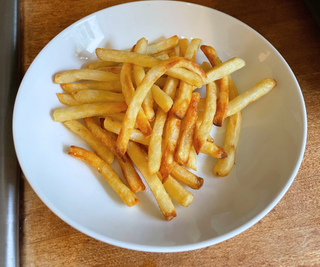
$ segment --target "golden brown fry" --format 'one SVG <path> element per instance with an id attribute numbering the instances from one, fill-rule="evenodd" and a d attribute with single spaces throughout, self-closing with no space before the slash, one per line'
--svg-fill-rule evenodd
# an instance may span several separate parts
<path id="1" fill-rule="evenodd" d="M 126 205 L 130 207 L 136 205 L 141 201 L 137 198 L 134 194 L 121 180 L 114 170 L 107 164 L 103 160 L 93 153 L 86 150 L 82 148 L 71 146 L 70 150 L 68 154 L 78 159 L 89 163 L 93 166 L 98 170 L 113 189 L 120 197 Z"/>
<path id="2" fill-rule="evenodd" d="M 198 106 L 200 99 L 200 93 L 193 93 L 192 96 L 191 100 L 185 119 L 183 127 L 180 132 L 180 137 L 175 156 L 175 161 L 179 164 L 187 165 L 189 159 L 190 151 L 192 147 L 198 114 Z"/>
<path id="3" fill-rule="evenodd" d="M 158 65 L 150 70 L 145 77 L 138 87 L 134 96 L 127 110 L 123 125 L 119 134 L 117 142 L 117 147 L 119 156 L 123 155 L 126 151 L 127 145 L 133 128 L 135 123 L 138 112 L 145 97 L 154 83 L 159 77 L 163 75 L 165 71 L 175 66 L 178 67 L 183 67 L 199 73 L 204 71 L 200 67 L 200 66 L 189 60 L 183 58 L 173 57 L 169 59 L 164 61 L 163 61 Z"/>
<path id="4" fill-rule="evenodd" d="M 84 104 L 76 106 L 74 106 L 59 108 L 55 109 L 53 113 L 53 117 L 56 122 L 64 122 L 62 121 L 81 119 L 86 117 L 90 117 L 102 115 L 108 113 L 118 113 L 126 110 L 127 106 L 125 102 L 103 102 L 105 103 Z"/>
<path id="5" fill-rule="evenodd" d="M 60 102 L 63 104 L 71 106 L 75 106 L 83 104 L 83 103 L 76 100 L 71 94 L 67 93 L 57 93 L 57 96 Z"/>
<path id="6" fill-rule="evenodd" d="M 263 96 L 271 91 L 277 85 L 275 80 L 270 78 L 265 78 L 267 79 L 264 79 L 258 83 L 253 87 L 247 91 L 239 95 L 232 100 L 230 101 L 227 116 L 231 116 L 236 113 L 240 111 L 244 108 L 249 104 L 259 99 Z"/>
<path id="7" fill-rule="evenodd" d="M 169 196 L 160 180 L 156 174 L 149 174 L 148 171 L 147 161 L 139 146 L 133 142 L 129 142 L 128 147 L 128 155 L 139 170 L 147 183 L 157 202 L 166 220 L 171 220 L 176 217 L 176 213 L 172 202 Z"/>
<path id="8" fill-rule="evenodd" d="M 81 138 L 90 146 L 92 150 L 108 164 L 112 164 L 112 163 L 114 159 L 114 155 L 98 140 L 97 140 L 85 126 L 79 122 L 74 120 L 69 120 L 71 121 L 64 122 L 64 125 L 70 130 Z"/>
<path id="9" fill-rule="evenodd" d="M 156 85 L 151 86 L 151 90 L 153 98 L 155 101 L 163 111 L 167 113 L 171 108 L 173 104 L 173 102 L 172 98 L 168 95 Z"/>
<path id="10" fill-rule="evenodd" d="M 218 80 L 219 88 L 219 94 L 217 100 L 216 111 L 214 115 L 213 122 L 213 124 L 219 127 L 221 127 L 225 118 L 227 114 L 229 102 L 228 76 L 227 75 Z M 209 46 L 201 46 L 201 48 L 204 53 L 209 60 L 213 68 L 214 67 L 222 64 L 222 62 L 219 58 L 214 48 L 213 48 Z M 198 151 L 199 154 L 199 148 L 197 151 Z"/>
<path id="11" fill-rule="evenodd" d="M 151 45 L 150 44 L 147 48 L 146 54 L 155 54 L 164 51 L 168 50 L 176 46 L 179 43 L 179 39 L 176 35 L 169 38 Z"/>
<path id="12" fill-rule="evenodd" d="M 162 178 L 162 182 L 164 183 L 169 176 L 171 172 L 172 168 L 174 164 L 174 157 L 179 137 L 181 120 L 172 115 L 170 111 L 169 116 L 169 117 L 165 125 L 165 138 L 162 157 L 161 160 L 160 171 Z"/>
<path id="13" fill-rule="evenodd" d="M 148 170 L 151 175 L 159 171 L 161 162 L 162 148 L 162 138 L 164 126 L 167 118 L 167 114 L 162 109 L 158 109 L 156 114 L 156 118 L 154 123 L 153 132 L 150 138 L 150 141 L 148 153 Z M 171 99 L 174 97 L 177 86 L 178 86 L 179 80 L 174 78 L 168 77 L 167 81 L 164 87 L 163 91 L 168 94 Z"/>
<path id="14" fill-rule="evenodd" d="M 96 61 L 87 65 L 87 68 L 90 69 L 96 69 L 104 67 L 110 67 L 119 65 L 119 63 L 115 62 L 111 62 L 99 60 L 97 61 Z"/>
<path id="15" fill-rule="evenodd" d="M 179 55 L 180 57 L 184 57 L 186 51 L 189 43 L 188 39 L 184 38 L 180 40 L 179 45 Z"/>
<path id="16" fill-rule="evenodd" d="M 82 90 L 74 91 L 72 92 L 72 96 L 78 101 L 84 103 L 96 103 L 100 102 L 117 101 L 121 102 L 125 101 L 124 95 L 121 93 L 117 93 L 101 90 L 92 90 L 88 89 L 90 90 Z"/>
<path id="17" fill-rule="evenodd" d="M 99 58 L 103 60 L 107 60 L 111 59 L 120 62 L 126 62 L 130 63 L 144 67 L 148 67 L 152 68 L 160 64 L 162 61 L 151 56 L 132 52 L 115 50 L 111 49 L 105 49 L 97 48 L 96 53 Z M 175 68 L 168 68 L 166 74 L 168 75 L 180 79 L 197 87 L 197 88 L 201 88 L 203 84 L 204 80 L 206 80 L 206 74 L 201 72 L 200 70 L 196 71 L 192 70 L 192 71 L 184 69 L 185 67 L 176 66 Z"/>
<path id="18" fill-rule="evenodd" d="M 168 194 L 177 202 L 181 205 L 185 207 L 187 207 L 191 204 L 194 199 L 194 197 L 192 193 L 191 193 L 177 182 L 172 176 L 169 176 L 165 183 L 163 184 Z"/>
<path id="19" fill-rule="evenodd" d="M 102 118 L 103 118 L 103 122 L 105 118 L 106 116 L 107 118 L 107 116 L 120 122 L 122 122 L 125 116 L 125 113 L 113 113 L 115 114 L 109 113 L 111 114 L 104 114 L 100 116 L 97 117 Z M 136 123 L 134 127 L 135 129 L 139 128 L 137 124 Z M 102 124 L 103 126 L 103 123 Z"/>
<path id="20" fill-rule="evenodd" d="M 142 109 L 143 109 L 148 120 L 149 121 L 153 121 L 155 117 L 155 113 L 153 107 L 153 99 L 151 91 L 149 91 L 146 96 L 142 104 Z M 135 80 L 136 85 L 139 86 L 139 85 L 145 76 L 145 71 L 143 67 L 134 64 L 133 68 L 133 72 Z M 148 41 L 144 38 L 141 38 L 137 43 L 134 48 L 134 52 L 141 54 L 145 54 L 147 50 L 148 45 Z"/>
<path id="21" fill-rule="evenodd" d="M 121 70 L 121 66 L 116 66 L 112 67 L 105 67 L 97 68 L 97 70 L 108 72 L 110 72 L 116 74 L 120 74 Z"/>
<path id="22" fill-rule="evenodd" d="M 186 113 L 189 106 L 192 94 L 193 89 L 193 85 L 183 82 L 181 82 L 172 108 L 172 113 L 177 117 L 182 120 Z M 192 39 L 186 50 L 184 57 L 190 60 L 194 61 L 196 54 L 196 53 L 199 48 L 201 41 L 200 39 L 194 38 L 196 39 Z"/>
<path id="23" fill-rule="evenodd" d="M 218 146 L 213 143 L 206 141 L 202 147 L 200 151 L 200 152 L 208 155 L 215 158 L 222 159 L 228 157 L 228 155 L 224 150 L 224 149 Z"/>
<path id="24" fill-rule="evenodd" d="M 171 172 L 171 176 L 177 180 L 191 188 L 196 190 L 201 188 L 204 182 L 203 178 L 199 177 L 187 170 L 183 167 L 176 163 L 175 162 Z"/>
<path id="25" fill-rule="evenodd" d="M 70 93 L 74 92 L 73 91 L 90 89 L 99 90 L 103 90 L 117 92 L 122 92 L 121 88 L 121 84 L 120 81 L 116 81 L 112 82 L 95 82 L 75 83 L 65 83 L 61 84 L 61 88 L 65 90 Z"/>
<path id="26" fill-rule="evenodd" d="M 142 181 L 140 177 L 136 171 L 129 157 L 125 154 L 122 158 L 117 157 L 120 166 L 124 176 L 133 192 L 139 192 L 145 190 L 145 186 Z M 109 134 L 107 131 L 103 130 L 93 118 L 84 118 L 84 122 L 89 130 L 93 135 L 95 137 L 104 145 L 116 156 L 116 149 L 115 151 L 116 143 L 115 144 L 116 137 L 113 139 L 110 135 L 114 133 Z"/>
<path id="27" fill-rule="evenodd" d="M 83 80 L 89 80 L 105 82 L 118 81 L 120 77 L 118 76 L 120 75 L 112 73 L 91 69 L 79 69 L 75 70 L 70 70 L 62 72 L 59 73 L 55 75 L 55 84 L 68 83 Z"/>
<path id="28" fill-rule="evenodd" d="M 191 148 L 188 161 L 185 165 L 185 166 L 194 170 L 195 172 L 197 169 L 197 164 L 196 153 L 194 148 L 192 145 L 192 148 Z"/>
<path id="29" fill-rule="evenodd" d="M 206 85 L 206 100 L 204 113 L 202 121 L 200 127 L 196 129 L 194 139 L 194 147 L 198 155 L 204 144 L 210 136 L 209 135 L 210 132 L 212 127 L 214 115 L 216 111 L 216 102 L 217 88 L 215 82 L 212 82 Z"/>
<path id="30" fill-rule="evenodd" d="M 227 126 L 225 142 L 224 147 L 225 152 L 228 154 L 228 158 L 220 159 L 216 165 L 213 171 L 216 176 L 227 176 L 230 172 L 235 163 L 236 152 L 240 136 L 242 120 L 241 110 L 230 117 Z M 229 75 L 229 85 L 230 83 L 229 92 L 229 96 L 231 101 L 238 96 L 238 92 L 236 86 Z"/>
<path id="31" fill-rule="evenodd" d="M 132 65 L 128 63 L 124 63 L 122 67 L 122 72 L 121 70 L 120 78 L 122 86 L 122 91 L 124 95 L 127 105 L 129 106 L 135 93 L 135 89 L 132 82 L 131 75 L 132 69 Z M 140 108 L 140 109 L 137 116 L 136 122 L 144 136 L 147 137 L 151 135 L 152 133 L 152 129 L 148 120 L 142 108 Z"/>
<path id="32" fill-rule="evenodd" d="M 119 133 L 121 129 L 122 123 L 111 118 L 107 116 L 104 121 L 104 128 L 111 132 L 118 134 L 120 134 Z M 143 134 L 139 130 L 133 129 L 130 136 L 130 140 L 146 145 L 149 145 L 149 139 L 145 138 Z M 117 151 L 117 155 L 122 158 L 122 155 L 119 155 Z"/>
<path id="33" fill-rule="evenodd" d="M 215 81 L 221 79 L 221 78 L 230 74 L 240 69 L 245 66 L 245 61 L 242 59 L 235 57 L 226 61 L 221 64 L 214 67 L 206 73 L 207 77 L 204 82 L 204 84 L 207 84 L 213 81 Z"/>

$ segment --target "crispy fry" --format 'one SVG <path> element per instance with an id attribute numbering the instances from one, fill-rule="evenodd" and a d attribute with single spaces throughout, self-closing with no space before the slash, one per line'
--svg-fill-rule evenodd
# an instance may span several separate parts
<path id="1" fill-rule="evenodd" d="M 188 39 L 184 38 L 180 40 L 179 45 L 179 55 L 180 57 L 184 57 L 185 54 L 189 43 Z"/>
<path id="2" fill-rule="evenodd" d="M 69 120 L 71 121 L 64 122 L 64 125 L 70 130 L 81 138 L 90 146 L 92 150 L 108 164 L 112 164 L 113 160 L 114 160 L 114 156 L 100 141 L 96 139 L 84 125 L 79 122 L 74 120 Z"/>
<path id="3" fill-rule="evenodd" d="M 110 72 L 116 74 L 120 74 L 121 70 L 121 66 L 116 66 L 112 67 L 101 67 L 96 69 L 98 70 L 108 72 Z"/>
<path id="4" fill-rule="evenodd" d="M 129 63 L 124 63 L 122 67 L 122 72 L 121 70 L 120 78 L 122 86 L 122 91 L 124 95 L 127 105 L 129 106 L 131 102 L 135 92 L 135 89 L 132 83 L 131 75 L 132 69 L 132 65 Z M 140 108 L 140 109 L 137 116 L 136 122 L 144 136 L 147 137 L 151 135 L 152 133 L 152 129 L 148 120 L 142 108 Z"/>
<path id="5" fill-rule="evenodd" d="M 61 84 L 61 88 L 65 90 L 70 93 L 74 92 L 73 91 L 90 89 L 99 90 L 103 90 L 117 92 L 122 92 L 121 88 L 121 84 L 120 81 L 116 81 L 112 82 L 95 82 L 75 83 L 65 83 Z"/>
<path id="6" fill-rule="evenodd" d="M 148 67 L 152 68 L 160 64 L 162 61 L 151 56 L 132 52 L 115 50 L 111 49 L 106 49 L 96 48 L 96 54 L 100 59 L 109 61 L 109 58 L 118 62 L 126 62 L 130 63 L 144 67 Z M 197 72 L 186 70 L 181 67 L 177 66 L 174 68 L 168 69 L 166 73 L 168 75 L 180 79 L 197 87 L 197 88 L 201 88 L 203 84 L 204 80 L 206 80 L 206 74 L 199 71 Z"/>
<path id="7" fill-rule="evenodd" d="M 201 188 L 204 182 L 203 178 L 199 177 L 187 170 L 183 167 L 176 163 L 175 162 L 171 172 L 171 176 L 177 180 L 191 188 L 196 190 Z"/>
<path id="8" fill-rule="evenodd" d="M 55 84 L 68 83 L 83 80 L 89 80 L 105 82 L 118 81 L 120 77 L 119 76 L 118 74 L 91 69 L 79 69 L 75 70 L 70 70 L 62 72 L 59 73 L 55 75 Z"/>
<path id="9" fill-rule="evenodd" d="M 148 120 L 149 121 L 153 121 L 155 117 L 155 113 L 153 107 L 153 99 L 151 91 L 149 91 L 146 96 L 142 104 L 142 109 L 143 109 Z M 134 64 L 133 68 L 133 72 L 135 80 L 136 85 L 139 86 L 139 85 L 145 76 L 145 71 L 143 67 Z M 144 38 L 141 38 L 137 43 L 134 48 L 134 52 L 141 54 L 145 54 L 147 50 L 148 45 L 148 41 Z"/>
<path id="10" fill-rule="evenodd" d="M 123 174 L 125 178 L 133 192 L 139 192 L 145 190 L 145 186 L 142 181 L 140 177 L 136 171 L 129 157 L 125 154 L 122 158 L 117 157 L 120 166 Z M 91 133 L 102 143 L 116 156 L 116 151 L 115 149 L 116 145 L 115 141 L 117 136 L 114 136 L 115 139 L 112 138 L 111 133 L 110 134 L 99 126 L 93 118 L 84 118 L 84 122 Z"/>
<path id="11" fill-rule="evenodd" d="M 104 121 L 104 128 L 111 132 L 118 134 L 119 134 L 122 125 L 121 122 L 115 120 L 107 116 Z M 149 145 L 149 139 L 145 138 L 143 134 L 139 130 L 133 129 L 130 136 L 130 140 L 146 145 Z M 117 154 L 120 158 L 123 155 L 119 156 L 118 152 L 117 151 Z"/>
<path id="12" fill-rule="evenodd" d="M 84 103 L 96 103 L 100 102 L 117 101 L 121 102 L 125 101 L 124 95 L 121 93 L 116 93 L 107 91 L 99 90 L 92 90 L 88 89 L 90 90 L 82 90 L 74 91 L 72 92 L 72 96 L 78 101 Z"/>
<path id="13" fill-rule="evenodd" d="M 200 152 L 208 155 L 215 158 L 222 159 L 227 157 L 228 155 L 224 150 L 224 149 L 218 146 L 213 143 L 206 141 L 202 147 L 200 151 Z"/>
<path id="14" fill-rule="evenodd" d="M 114 170 L 107 164 L 103 160 L 93 153 L 86 150 L 82 148 L 71 146 L 70 150 L 68 154 L 78 159 L 89 163 L 97 169 L 97 171 L 101 173 L 104 178 L 109 184 L 113 189 L 120 197 L 126 205 L 130 207 L 136 205 L 141 201 L 137 198 L 134 194 L 121 180 Z"/>
<path id="15" fill-rule="evenodd" d="M 103 118 L 103 122 L 105 118 L 106 116 L 107 118 L 107 116 L 120 122 L 122 122 L 125 116 L 125 113 L 117 113 L 111 114 L 113 113 L 107 113 L 109 114 L 104 114 L 100 116 L 97 117 L 102 118 Z M 134 127 L 135 129 L 139 128 L 137 124 L 136 123 Z"/>
<path id="16" fill-rule="evenodd" d="M 194 170 L 195 172 L 197 169 L 197 164 L 196 153 L 194 147 L 192 146 L 191 150 L 190 150 L 188 162 L 185 165 L 185 166 Z"/>
<path id="17" fill-rule="evenodd" d="M 67 93 L 57 93 L 57 96 L 60 102 L 63 104 L 71 106 L 75 106 L 83 104 L 83 103 L 76 100 L 71 94 Z"/>
<path id="18" fill-rule="evenodd" d="M 207 84 L 213 81 L 215 81 L 221 79 L 221 78 L 230 74 L 240 69 L 245 66 L 245 61 L 242 59 L 235 57 L 226 61 L 219 65 L 217 65 L 211 69 L 206 73 L 207 77 L 204 83 Z"/>
<path id="19" fill-rule="evenodd" d="M 156 85 L 151 86 L 151 90 L 153 98 L 163 111 L 167 113 L 171 108 L 173 104 L 173 101 L 171 97 L 169 96 L 162 90 Z"/>
<path id="20" fill-rule="evenodd" d="M 152 56 L 158 59 L 165 60 L 169 58 L 168 52 L 166 51 L 162 51 L 164 52 L 161 52 L 157 54 L 153 54 Z"/>
<path id="21" fill-rule="evenodd" d="M 162 179 L 163 184 L 169 176 L 171 172 L 174 162 L 174 157 L 179 137 L 181 120 L 180 120 L 173 115 L 172 115 L 170 111 L 169 117 L 166 123 L 165 128 L 165 139 L 161 161 L 160 169 L 159 170 L 161 174 L 162 178 Z"/>
<path id="22" fill-rule="evenodd" d="M 168 194 L 177 202 L 181 205 L 185 207 L 187 207 L 191 204 L 194 199 L 194 197 L 192 193 L 191 193 L 177 182 L 172 176 L 169 176 L 165 183 L 163 184 Z"/>
<path id="23" fill-rule="evenodd" d="M 229 108 L 227 115 L 227 116 L 231 116 L 236 113 L 240 111 L 244 108 L 249 104 L 257 100 L 269 92 L 274 88 L 276 87 L 276 82 L 275 80 L 270 78 L 265 78 L 267 79 L 264 79 L 258 83 L 253 87 L 247 91 L 239 95 L 232 100 L 230 101 Z"/>
<path id="24" fill-rule="evenodd" d="M 96 61 L 87 65 L 87 68 L 90 69 L 95 69 L 105 67 L 110 67 L 119 65 L 119 63 L 117 62 L 111 62 L 99 60 L 97 61 Z"/>
<path id="25" fill-rule="evenodd" d="M 191 100 L 187 113 L 185 117 L 185 121 L 183 127 L 180 132 L 180 137 L 175 156 L 175 161 L 179 164 L 187 165 L 189 159 L 190 151 L 192 147 L 198 114 L 198 105 L 200 98 L 200 93 L 193 93 L 192 96 Z"/>
<path id="26" fill-rule="evenodd" d="M 203 71 L 200 66 L 189 60 L 182 58 L 173 57 L 169 59 L 164 61 L 163 61 L 158 65 L 150 70 L 145 77 L 138 87 L 134 96 L 127 110 L 123 125 L 119 134 L 117 142 L 117 147 L 119 156 L 123 155 L 126 151 L 127 144 L 129 140 L 131 132 L 134 126 L 138 112 L 145 97 L 156 80 L 167 70 L 175 66 L 187 68 L 199 73 Z"/>
<path id="27" fill-rule="evenodd" d="M 204 113 L 203 118 L 201 122 L 201 125 L 196 129 L 194 139 L 194 147 L 196 151 L 197 154 L 199 154 L 201 150 L 202 147 L 207 140 L 209 138 L 210 138 L 209 134 L 211 130 L 213 122 L 213 120 L 216 110 L 216 104 L 217 88 L 215 82 L 212 82 L 206 85 L 206 95 Z"/>
<path id="28" fill-rule="evenodd" d="M 189 106 L 191 99 L 192 95 L 193 87 L 192 85 L 184 82 L 181 82 L 172 108 L 172 113 L 179 118 L 182 119 L 185 115 Z M 196 56 L 196 52 L 199 48 L 201 41 L 201 40 L 196 38 L 191 41 L 186 50 L 184 57 L 190 60 L 194 61 L 194 60 Z"/>
<path id="29" fill-rule="evenodd" d="M 150 44 L 147 48 L 146 54 L 154 54 L 159 53 L 159 52 L 168 50 L 176 46 L 179 42 L 179 39 L 176 35 L 169 38 L 151 45 Z"/>
<path id="30" fill-rule="evenodd" d="M 159 171 L 161 162 L 162 148 L 162 138 L 164 126 L 167 118 L 167 114 L 162 109 L 158 109 L 156 115 L 155 124 L 154 122 L 153 132 L 150 138 L 150 141 L 148 153 L 148 170 L 151 175 Z M 180 80 L 174 78 L 168 77 L 167 81 L 164 87 L 163 91 L 168 94 L 170 98 L 173 98 L 177 87 Z"/>
<path id="31" fill-rule="evenodd" d="M 125 102 L 103 102 L 105 103 L 84 104 L 76 106 L 74 106 L 59 108 L 55 109 L 53 113 L 53 117 L 56 122 L 61 122 L 69 120 L 81 119 L 86 117 L 90 117 L 102 115 L 108 113 L 118 113 L 126 110 L 127 106 Z"/>
<path id="32" fill-rule="evenodd" d="M 230 172 L 235 163 L 236 152 L 240 136 L 242 121 L 242 117 L 241 110 L 230 117 L 227 126 L 225 142 L 224 147 L 225 152 L 228 154 L 228 158 L 220 159 L 214 168 L 213 172 L 217 176 L 227 176 Z M 238 92 L 236 86 L 229 75 L 229 82 L 230 86 L 229 91 L 230 102 L 238 96 Z"/>
<path id="33" fill-rule="evenodd" d="M 129 142 L 128 147 L 128 155 L 139 170 L 147 183 L 155 198 L 166 220 L 171 220 L 176 217 L 176 213 L 172 202 L 169 196 L 160 180 L 156 174 L 149 174 L 148 171 L 147 161 L 141 150 L 139 146 L 133 142 Z"/>

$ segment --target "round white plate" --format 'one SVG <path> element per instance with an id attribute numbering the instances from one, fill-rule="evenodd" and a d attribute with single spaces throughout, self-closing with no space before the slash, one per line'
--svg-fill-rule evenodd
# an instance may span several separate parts
<path id="1" fill-rule="evenodd" d="M 125 4 L 105 9 L 86 17 L 70 26 L 53 39 L 41 52 L 31 65 L 22 82 L 16 99 L 13 123 L 14 142 L 21 167 L 33 189 L 45 204 L 64 221 L 80 231 L 96 239 L 118 246 L 136 250 L 158 252 L 171 252 L 192 250 L 212 245 L 232 237 L 249 228 L 269 212 L 280 200 L 291 184 L 299 168 L 305 148 L 307 127 L 305 105 L 298 83 L 288 65 L 272 45 L 256 32 L 238 20 L 212 9 L 188 3 L 169 1 L 147 1 Z M 276 79 L 278 86 L 266 96 L 246 107 L 243 113 L 243 123 L 236 164 L 229 176 L 224 178 L 215 177 L 212 172 L 216 160 L 202 155 L 198 157 L 198 175 L 205 179 L 204 185 L 199 191 L 191 190 L 195 197 L 194 201 L 187 209 L 175 203 L 177 217 L 169 222 L 165 221 L 150 190 L 136 194 L 142 203 L 134 207 L 128 208 L 97 172 L 90 166 L 67 155 L 70 144 L 88 148 L 85 143 L 61 124 L 53 121 L 52 114 L 54 109 L 61 106 L 55 94 L 62 91 L 59 85 L 52 83 L 55 73 L 65 70 L 81 68 L 96 60 L 95 51 L 97 47 L 128 49 L 141 37 L 145 37 L 151 43 L 174 35 L 189 38 L 202 38 L 202 43 L 215 47 L 222 61 L 235 56 L 245 59 L 247 66 L 232 75 L 240 93 L 245 91 L 264 78 L 270 77 Z M 212 131 L 217 144 L 223 146 L 225 127 Z M 196 60 L 200 64 L 205 58 L 200 50 Z M 120 175 L 118 164 L 114 162 L 113 166 Z"/>

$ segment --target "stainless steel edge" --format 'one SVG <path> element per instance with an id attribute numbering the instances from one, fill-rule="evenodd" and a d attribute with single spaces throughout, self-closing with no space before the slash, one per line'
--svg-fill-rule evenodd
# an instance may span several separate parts
<path id="1" fill-rule="evenodd" d="M 19 34 L 19 0 L 0 0 L 0 93 L 0 266 L 8 267 L 19 266 L 19 188 L 20 170 L 14 149 L 12 133 L 12 116 L 15 97 L 20 83 L 18 38 Z"/>

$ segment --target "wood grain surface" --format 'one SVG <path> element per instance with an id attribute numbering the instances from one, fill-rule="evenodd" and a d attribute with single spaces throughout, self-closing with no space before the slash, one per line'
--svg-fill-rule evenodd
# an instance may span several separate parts
<path id="1" fill-rule="evenodd" d="M 250 26 L 271 42 L 287 61 L 299 81 L 306 103 L 308 119 L 308 138 L 305 156 L 298 174 L 289 190 L 277 206 L 264 218 L 250 229 L 235 237 L 217 245 L 191 252 L 158 254 L 132 251 L 112 246 L 95 240 L 77 231 L 62 221 L 49 210 L 35 194 L 26 180 L 22 179 L 20 210 L 21 228 L 21 266 L 139 266 L 144 267 L 167 266 L 320 266 L 320 146 L 320 30 L 302 0 L 202 0 L 192 2 L 214 8 L 237 18 Z M 80 0 L 21 0 L 21 12 L 22 62 L 24 73 L 43 47 L 55 36 L 65 28 L 81 18 L 96 11 L 125 2 L 120 0 Z"/>

